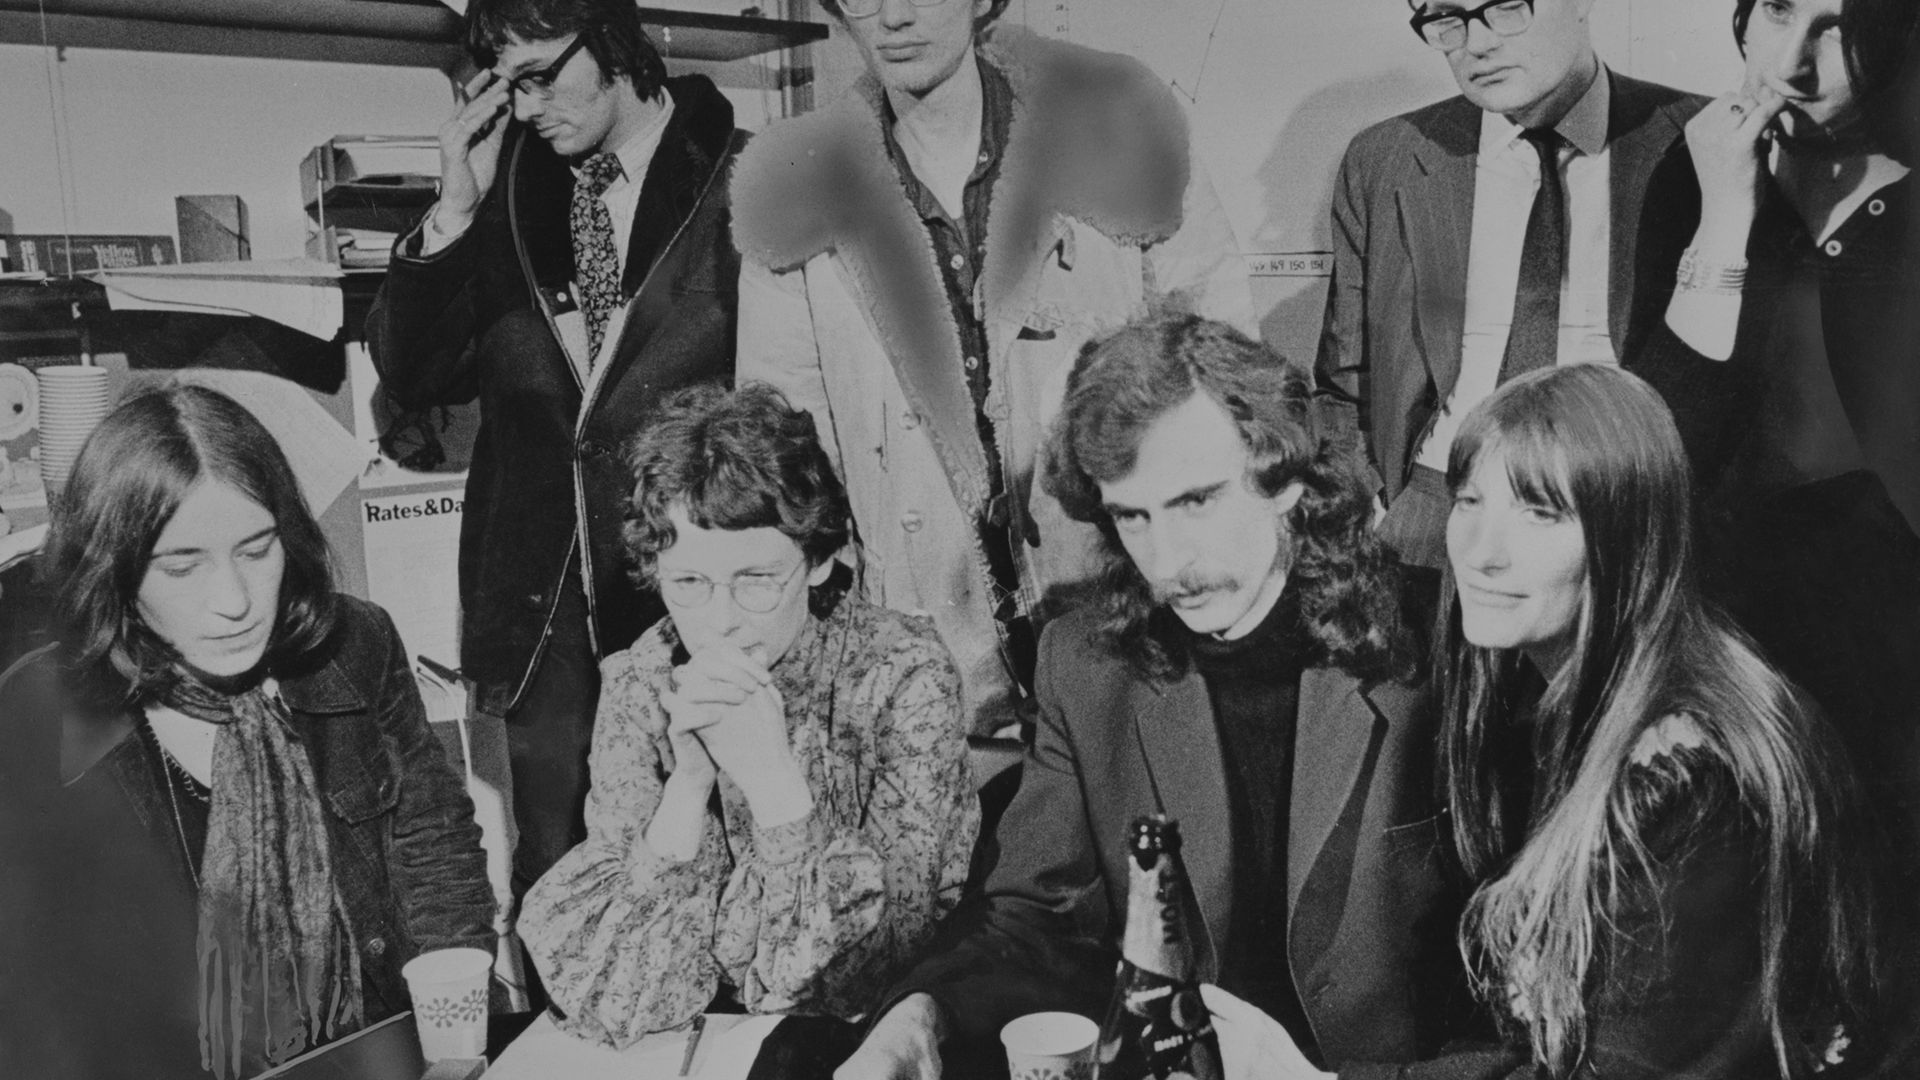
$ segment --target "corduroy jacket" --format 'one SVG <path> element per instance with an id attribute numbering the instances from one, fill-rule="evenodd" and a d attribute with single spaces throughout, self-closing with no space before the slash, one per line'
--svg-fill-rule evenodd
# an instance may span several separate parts
<path id="1" fill-rule="evenodd" d="M 138 728 L 144 723 L 137 708 L 104 709 L 84 704 L 64 687 L 57 644 L 24 657 L 0 683 L 0 860 L 0 1077 L 202 1077 L 198 1039 L 195 876 L 169 803 L 169 780 Z M 470 799 L 429 728 L 403 647 L 387 613 L 367 602 L 341 596 L 339 626 L 307 670 L 278 678 L 297 736 L 310 756 L 325 808 L 332 867 L 360 952 L 365 1021 L 370 1023 L 411 1007 L 400 967 L 420 951 L 467 946 L 493 950 L 495 903 Z"/>

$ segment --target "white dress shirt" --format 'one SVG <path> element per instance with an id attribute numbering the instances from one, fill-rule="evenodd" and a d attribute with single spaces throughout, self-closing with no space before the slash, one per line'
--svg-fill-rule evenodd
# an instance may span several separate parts
<path id="1" fill-rule="evenodd" d="M 1482 113 L 1469 253 L 1459 375 L 1415 461 L 1444 473 L 1450 448 L 1464 415 L 1495 390 L 1512 323 L 1526 226 L 1541 182 L 1539 153 L 1523 137 L 1523 129 L 1498 113 Z M 1561 283 L 1560 324 L 1556 364 L 1617 363 L 1609 327 L 1610 226 L 1611 222 L 1610 153 L 1606 141 L 1610 104 L 1610 79 L 1603 65 L 1586 92 L 1554 129 L 1565 139 L 1559 156 L 1567 198 L 1569 234 L 1565 277 Z"/>

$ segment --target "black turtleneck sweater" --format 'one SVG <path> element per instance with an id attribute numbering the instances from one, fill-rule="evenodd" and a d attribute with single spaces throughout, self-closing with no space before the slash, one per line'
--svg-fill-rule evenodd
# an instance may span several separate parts
<path id="1" fill-rule="evenodd" d="M 1293 751 L 1299 700 L 1299 679 L 1310 648 L 1300 628 L 1299 610 L 1289 591 L 1251 633 L 1230 641 L 1189 633 L 1189 653 L 1208 690 L 1221 744 L 1232 825 L 1232 920 L 1220 949 L 1221 987 L 1255 1005 L 1285 1026 L 1303 1051 L 1316 1061 L 1319 1053 L 1293 980 L 1287 946 L 1287 852 Z"/>

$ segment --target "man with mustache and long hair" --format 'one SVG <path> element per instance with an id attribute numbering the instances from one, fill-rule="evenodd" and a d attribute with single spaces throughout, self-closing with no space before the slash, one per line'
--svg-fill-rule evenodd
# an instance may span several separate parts
<path id="1" fill-rule="evenodd" d="M 1466 988 L 1452 938 L 1462 896 L 1449 881 L 1446 830 L 1434 801 L 1434 709 L 1409 679 L 1416 652 L 1395 559 L 1371 531 L 1371 483 L 1350 444 L 1321 434 L 1310 411 L 1308 375 L 1228 326 L 1187 314 L 1139 321 L 1084 349 L 1074 366 L 1051 438 L 1044 482 L 1069 515 L 1098 528 L 1103 571 L 1096 600 L 1049 625 L 1038 650 L 1038 725 L 1019 790 L 998 831 L 1000 855 L 981 895 L 961 904 L 929 956 L 893 990 L 865 1044 L 836 1074 L 842 1080 L 940 1076 L 943 1047 L 957 1076 L 1009 1018 L 1051 1008 L 1098 1015 L 1111 987 L 1128 886 L 1127 823 L 1154 812 L 1175 818 L 1202 922 L 1202 976 L 1217 1010 L 1259 1009 L 1282 1022 L 1314 1063 L 1360 1073 L 1419 1058 L 1457 1034 Z"/>

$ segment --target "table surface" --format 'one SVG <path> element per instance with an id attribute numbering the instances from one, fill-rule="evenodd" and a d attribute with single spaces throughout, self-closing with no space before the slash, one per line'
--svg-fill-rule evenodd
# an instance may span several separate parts
<path id="1" fill-rule="evenodd" d="M 492 1063 L 485 1080 L 548 1080 L 560 1076 L 573 1080 L 676 1080 L 686 1056 L 689 1032 L 686 1028 L 649 1035 L 622 1051 L 588 1042 L 560 1030 L 549 1016 L 542 1015 Z M 687 1076 L 701 1080 L 744 1080 L 766 1035 L 780 1022 L 780 1016 L 710 1014 Z"/>

